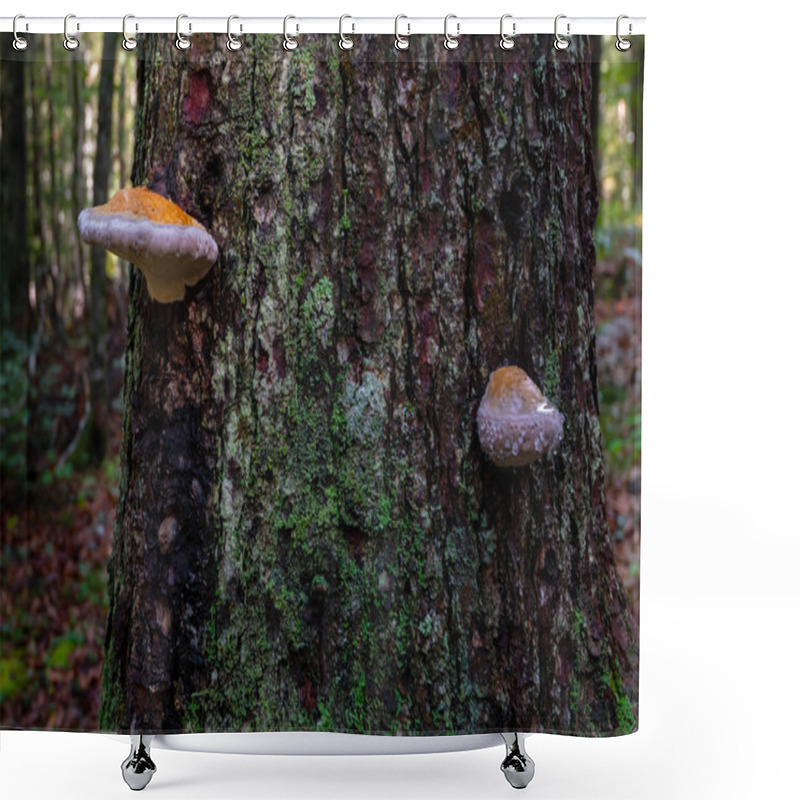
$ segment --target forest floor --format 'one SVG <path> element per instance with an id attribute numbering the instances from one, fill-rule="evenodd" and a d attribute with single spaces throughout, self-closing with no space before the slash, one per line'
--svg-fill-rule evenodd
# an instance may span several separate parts
<path id="1" fill-rule="evenodd" d="M 37 371 L 47 379 L 40 381 L 37 414 L 53 432 L 38 449 L 43 453 L 27 476 L 28 488 L 14 498 L 5 493 L 0 524 L 1 545 L 0 580 L 0 726 L 65 729 L 97 729 L 107 602 L 107 566 L 110 556 L 118 493 L 121 416 L 119 405 L 124 337 L 120 330 L 109 346 L 115 365 L 111 388 L 117 398 L 109 421 L 111 434 L 107 459 L 98 467 L 74 467 L 68 462 L 56 468 L 57 455 L 75 436 L 84 408 L 81 385 L 86 370 L 87 344 L 58 345 L 40 353 Z M 632 235 L 613 236 L 608 247 L 600 248 L 596 276 L 596 307 L 598 384 L 606 467 L 607 512 L 619 576 L 625 586 L 634 619 L 638 619 L 640 485 L 641 265 Z M 32 425 L 28 438 L 41 438 Z"/>
<path id="2" fill-rule="evenodd" d="M 110 557 L 118 492 L 121 419 L 118 400 L 111 405 L 107 458 L 98 467 L 80 466 L 80 446 L 75 449 L 72 461 L 61 458 L 79 439 L 86 410 L 87 339 L 64 345 L 68 338 L 54 337 L 56 345 L 41 348 L 37 354 L 36 379 L 28 386 L 29 415 L 22 442 L 25 479 L 4 483 L 0 530 L 2 545 L 0 570 L 0 726 L 83 730 L 97 727 L 103 647 L 107 609 L 107 566 Z M 121 352 L 124 345 L 121 332 L 108 340 L 112 358 L 111 391 L 118 396 L 121 388 Z"/>

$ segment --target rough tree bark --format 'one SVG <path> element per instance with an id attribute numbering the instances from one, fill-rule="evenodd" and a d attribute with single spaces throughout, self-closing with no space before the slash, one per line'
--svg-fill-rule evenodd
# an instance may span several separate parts
<path id="1" fill-rule="evenodd" d="M 567 53 L 555 53 L 549 36 L 504 53 L 493 37 L 465 37 L 457 51 L 445 51 L 439 37 L 414 37 L 412 52 L 397 53 L 390 37 L 360 37 L 355 51 L 340 52 L 333 37 L 304 36 L 299 50 L 287 55 L 276 37 L 253 37 L 232 57 L 219 38 L 195 36 L 185 55 L 166 37 L 147 36 L 140 58 L 135 180 L 169 196 L 208 227 L 220 246 L 219 264 L 180 304 L 153 303 L 139 274 L 132 273 L 121 492 L 114 548 L 101 727 L 124 730 L 327 730 L 418 733 L 513 729 L 603 734 L 627 732 L 636 725 L 637 638 L 616 573 L 604 513 L 603 470 L 595 376 L 592 270 L 596 195 L 589 121 L 591 92 L 587 43 L 574 37 Z M 490 372 L 505 363 L 523 367 L 565 416 L 565 436 L 558 453 L 524 469 L 496 469 L 481 454 L 474 418 Z"/>

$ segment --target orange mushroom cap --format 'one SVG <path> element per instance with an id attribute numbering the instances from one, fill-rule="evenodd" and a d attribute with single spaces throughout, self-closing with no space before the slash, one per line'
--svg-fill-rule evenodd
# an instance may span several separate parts
<path id="1" fill-rule="evenodd" d="M 204 227 L 174 203 L 144 187 L 120 190 L 106 204 L 83 210 L 77 219 L 81 239 L 88 244 L 97 245 L 134 264 L 144 274 L 151 298 L 163 303 L 184 299 L 186 286 L 193 286 L 208 273 L 219 255 L 217 245 Z"/>
<path id="2" fill-rule="evenodd" d="M 559 445 L 563 436 L 563 416 L 547 399 L 539 388 L 523 370 L 513 365 L 497 369 L 491 373 L 487 387 L 477 413 L 478 430 L 481 447 L 494 464 L 500 467 L 515 467 L 529 465 Z"/>

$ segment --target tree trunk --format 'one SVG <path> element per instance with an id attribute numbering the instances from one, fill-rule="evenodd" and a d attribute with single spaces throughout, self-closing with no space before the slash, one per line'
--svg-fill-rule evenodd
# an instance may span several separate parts
<path id="1" fill-rule="evenodd" d="M 49 310 L 50 320 L 53 330 L 63 337 L 67 316 L 63 313 L 66 277 L 62 265 L 61 223 L 59 217 L 59 208 L 62 195 L 61 162 L 56 153 L 56 147 L 60 138 L 60 129 L 57 137 L 55 115 L 52 48 L 51 43 L 52 37 L 45 37 L 45 76 L 47 119 L 47 132 L 49 180 L 49 196 L 52 252 L 49 267 L 49 274 L 52 287 Z"/>
<path id="2" fill-rule="evenodd" d="M 76 57 L 70 61 L 71 96 L 72 112 L 72 163 L 71 167 L 72 179 L 71 193 L 73 218 L 75 222 L 73 231 L 74 239 L 73 249 L 75 260 L 74 268 L 76 285 L 80 287 L 84 303 L 88 295 L 86 284 L 84 246 L 81 241 L 77 229 L 77 219 L 80 212 L 85 206 L 86 194 L 83 152 L 85 135 L 83 90 L 85 77 L 85 67 L 82 58 Z"/>
<path id="3" fill-rule="evenodd" d="M 39 96 L 36 71 L 31 63 L 28 70 L 29 82 L 28 86 L 31 108 L 31 127 L 32 151 L 28 166 L 32 184 L 33 238 L 31 250 L 34 260 L 34 282 L 39 325 L 43 323 L 46 315 L 45 306 L 47 260 L 48 256 L 47 235 L 45 224 L 46 217 L 44 192 L 40 165 L 45 163 L 42 141 L 41 104 Z"/>
<path id="4" fill-rule="evenodd" d="M 88 451 L 92 463 L 99 464 L 104 459 L 107 447 L 107 411 L 108 401 L 107 378 L 108 368 L 107 357 L 106 250 L 95 245 L 91 250 L 90 304 L 90 330 L 89 377 L 91 412 L 88 433 Z M 104 33 L 98 99 L 96 152 L 93 177 L 93 205 L 101 205 L 107 201 L 111 166 L 112 107 L 114 90 L 114 77 L 115 57 L 118 45 L 116 34 Z"/>
<path id="5" fill-rule="evenodd" d="M 599 134 L 602 114 L 600 92 L 601 91 L 603 42 L 602 37 L 591 37 L 589 52 L 591 59 L 591 78 L 592 84 L 590 112 L 593 152 L 594 170 L 597 177 L 601 176 L 602 160 L 602 151 Z"/>
<path id="6" fill-rule="evenodd" d="M 597 207 L 590 130 L 591 72 L 586 41 L 575 36 L 567 53 L 555 53 L 550 37 L 531 38 L 525 53 L 499 50 L 495 37 L 464 37 L 457 51 L 447 52 L 438 37 L 414 37 L 413 52 L 397 53 L 390 37 L 360 36 L 355 51 L 340 52 L 334 37 L 304 36 L 296 52 L 285 54 L 277 36 L 252 37 L 234 57 L 224 52 L 222 39 L 196 35 L 185 55 L 166 37 L 146 36 L 140 61 L 135 180 L 169 196 L 208 227 L 220 247 L 219 263 L 180 303 L 151 302 L 139 271 L 132 271 L 121 488 L 113 557 L 101 726 L 119 730 L 324 730 L 415 733 L 521 730 L 607 734 L 635 728 L 637 639 L 617 577 L 605 517 L 594 355 L 592 226 Z M 490 373 L 504 363 L 523 367 L 565 416 L 564 441 L 557 452 L 526 468 L 498 469 L 481 452 L 474 418 Z"/>
<path id="7" fill-rule="evenodd" d="M 128 78 L 128 60 L 123 58 L 119 60 L 119 70 L 117 94 L 117 111 L 116 130 L 117 136 L 116 153 L 119 181 L 119 190 L 129 185 L 130 177 L 128 170 L 128 154 L 130 150 L 130 128 L 125 124 L 129 93 Z"/>
<path id="8" fill-rule="evenodd" d="M 14 332 L 18 338 L 24 341 L 27 333 L 29 304 L 28 295 L 29 273 L 28 232 L 25 172 L 27 155 L 25 111 L 27 107 L 24 74 L 25 64 L 12 58 L 0 59 L 0 128 L 2 132 L 0 139 L 0 238 L 0 330 Z M 5 53 L 13 53 L 10 35 L 0 36 L 0 45 Z"/>
<path id="9" fill-rule="evenodd" d="M 632 129 L 634 133 L 634 170 L 632 182 L 633 191 L 642 186 L 643 175 L 642 171 L 643 159 L 643 109 L 641 83 L 643 78 L 644 62 L 644 42 L 635 41 L 633 56 L 640 65 L 632 81 L 634 89 L 631 93 L 631 107 Z M 632 203 L 635 211 L 641 213 L 641 198 L 634 197 Z"/>

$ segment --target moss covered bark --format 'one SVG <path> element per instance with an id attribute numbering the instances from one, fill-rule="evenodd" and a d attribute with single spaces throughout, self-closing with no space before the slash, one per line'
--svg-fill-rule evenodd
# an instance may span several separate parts
<path id="1" fill-rule="evenodd" d="M 191 50 L 179 54 L 168 37 L 147 37 L 142 52 L 135 178 L 175 200 L 208 227 L 220 247 L 219 264 L 180 304 L 154 304 L 134 273 L 128 349 L 122 490 L 116 531 L 101 726 L 126 730 L 327 730 L 417 734 L 511 729 L 605 734 L 627 732 L 636 725 L 636 638 L 616 576 L 603 507 L 603 466 L 597 410 L 592 305 L 593 221 L 597 209 L 589 121 L 591 94 L 586 42 L 556 55 L 547 36 L 505 53 L 492 37 L 466 37 L 457 51 L 445 51 L 437 37 L 415 37 L 412 52 L 397 53 L 390 37 L 360 37 L 356 49 L 342 53 L 333 37 L 304 37 L 297 52 L 285 54 L 277 37 L 251 37 L 237 55 L 225 52 L 220 38 L 194 36 Z M 526 469 L 499 470 L 480 451 L 474 417 L 490 372 L 505 363 L 523 367 L 565 416 L 565 437 L 559 452 Z"/>

